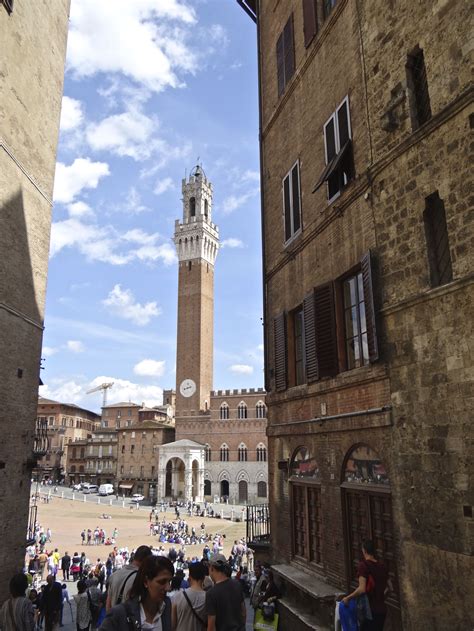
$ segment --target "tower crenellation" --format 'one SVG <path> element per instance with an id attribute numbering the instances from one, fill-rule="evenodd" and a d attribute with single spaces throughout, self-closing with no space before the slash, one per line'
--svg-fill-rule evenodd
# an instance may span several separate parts
<path id="1" fill-rule="evenodd" d="M 182 221 L 176 220 L 174 240 L 180 264 L 184 262 L 201 259 L 207 263 L 214 265 L 219 247 L 219 231 L 217 225 L 212 222 L 212 210 L 213 188 L 211 183 L 207 178 L 202 168 L 198 165 L 194 168 L 189 177 L 182 180 L 182 190 L 183 216 Z"/>

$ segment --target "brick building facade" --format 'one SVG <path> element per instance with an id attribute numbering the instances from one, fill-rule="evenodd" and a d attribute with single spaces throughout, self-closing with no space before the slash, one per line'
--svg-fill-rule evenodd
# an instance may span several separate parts
<path id="1" fill-rule="evenodd" d="M 66 483 L 70 485 L 86 482 L 99 485 L 106 483 L 113 484 L 116 488 L 117 456 L 117 450 L 118 436 L 115 428 L 101 428 L 95 430 L 91 437 L 83 440 L 79 439 L 68 443 L 66 449 Z"/>
<path id="2" fill-rule="evenodd" d="M 199 164 L 182 183 L 183 201 L 183 221 L 176 220 L 174 239 L 179 259 L 176 391 L 176 442 L 158 448 L 161 474 L 158 481 L 158 497 L 176 497 L 199 500 L 221 498 L 244 502 L 265 500 L 267 496 L 267 453 L 265 392 L 258 389 L 222 391 L 213 391 L 214 268 L 219 247 L 219 229 L 212 221 L 213 187 Z"/>
<path id="3" fill-rule="evenodd" d="M 56 482 L 64 479 L 67 472 L 66 459 L 67 461 L 66 446 L 73 441 L 90 438 L 95 430 L 100 426 L 100 415 L 73 404 L 66 404 L 44 398 L 38 397 L 37 420 L 43 420 L 47 422 L 48 434 L 50 443 L 48 451 L 38 462 L 37 468 L 33 471 L 34 477 L 41 479 L 50 479 Z"/>
<path id="4" fill-rule="evenodd" d="M 0 536 L 6 551 L 0 569 L 0 601 L 8 597 L 8 582 L 12 575 L 22 569 L 28 518 L 31 471 L 35 463 L 36 454 L 45 450 L 34 439 L 47 274 L 53 185 L 63 82 L 70 0 L 59 0 L 53 4 L 19 2 L 0 2 L 0 38 L 2 50 L 0 64 L 0 242 L 3 253 L 0 264 L 0 387 L 2 440 L 0 446 Z"/>
<path id="5" fill-rule="evenodd" d="M 472 450 L 472 361 L 473 247 L 472 208 L 468 200 L 470 131 L 473 127 L 472 88 L 468 74 L 469 8 L 465 3 L 363 3 L 356 0 L 287 0 L 272 4 L 242 0 L 247 12 L 257 21 L 259 58 L 265 342 L 273 564 L 284 593 L 281 603 L 281 623 L 295 629 L 312 629 L 316 623 L 329 625 L 335 595 L 354 586 L 362 539 L 373 538 L 379 556 L 388 565 L 394 589 L 388 596 L 387 630 L 462 629 L 473 624 L 467 603 L 472 601 Z"/>

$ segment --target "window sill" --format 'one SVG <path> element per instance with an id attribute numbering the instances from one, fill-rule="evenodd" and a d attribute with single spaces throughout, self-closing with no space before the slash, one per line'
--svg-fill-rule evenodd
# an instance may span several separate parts
<path id="1" fill-rule="evenodd" d="M 288 241 L 284 242 L 283 246 L 283 250 L 287 252 L 291 252 L 292 248 L 297 245 L 300 240 L 302 236 L 303 231 L 300 227 L 300 230 L 293 235 Z"/>
<path id="2" fill-rule="evenodd" d="M 303 564 L 294 560 L 289 564 L 273 565 L 271 569 L 282 579 L 294 585 L 298 590 L 303 592 L 315 599 L 325 599 L 332 600 L 337 596 L 344 595 L 341 591 L 328 584 L 321 574 L 322 566 L 315 566 L 312 564 Z"/>

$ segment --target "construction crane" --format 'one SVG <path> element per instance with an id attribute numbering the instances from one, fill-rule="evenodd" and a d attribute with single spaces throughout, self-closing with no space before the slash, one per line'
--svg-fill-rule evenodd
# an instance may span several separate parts
<path id="1" fill-rule="evenodd" d="M 103 383 L 96 387 L 86 392 L 86 394 L 95 393 L 93 392 L 103 391 L 103 402 L 102 407 L 105 407 L 107 403 L 107 390 L 113 386 L 115 382 L 110 382 L 108 383 Z"/>

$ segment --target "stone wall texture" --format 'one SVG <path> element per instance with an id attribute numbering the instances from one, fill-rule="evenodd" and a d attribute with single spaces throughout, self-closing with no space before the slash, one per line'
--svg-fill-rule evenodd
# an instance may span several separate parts
<path id="1" fill-rule="evenodd" d="M 320 471 L 321 561 L 302 564 L 304 571 L 346 591 L 350 586 L 348 513 L 350 489 L 344 485 L 345 459 L 355 445 L 367 444 L 379 455 L 390 479 L 390 498 L 384 519 L 391 524 L 390 545 L 396 582 L 386 629 L 410 631 L 471 628 L 473 621 L 468 603 L 473 601 L 472 564 L 474 537 L 472 476 L 474 245 L 471 166 L 473 114 L 468 58 L 471 53 L 469 6 L 460 0 L 414 3 L 406 0 L 381 3 L 338 0 L 327 17 L 317 0 L 318 32 L 305 48 L 302 3 L 298 0 L 282 0 L 277 3 L 260 3 L 259 26 L 261 97 L 264 266 L 266 291 L 265 320 L 270 494 L 273 562 L 302 567 L 292 548 L 295 532 L 292 485 L 286 465 L 301 445 L 316 457 Z M 358 270 L 362 257 L 370 248 L 373 260 L 373 282 L 379 357 L 374 363 L 349 371 L 340 362 L 338 375 L 276 392 L 273 318 L 298 307 L 311 289 Z M 323 126 L 344 98 L 349 97 L 355 176 L 332 203 L 328 203 L 326 187 L 312 191 L 325 166 Z M 435 192 L 444 203 L 453 273 L 452 281 L 438 287 L 431 286 L 423 215 L 427 198 Z M 284 243 L 282 180 L 296 161 L 300 162 L 302 230 L 286 247 Z M 407 75 L 407 56 L 418 47 L 423 50 L 432 117 L 420 127 L 414 124 L 413 100 Z M 292 13 L 294 32 L 295 73 L 278 96 L 276 42 Z M 302 620 L 294 628 L 307 629 Z"/>
<path id="2" fill-rule="evenodd" d="M 0 387 L 2 440 L 0 447 L 0 535 L 6 551 L 0 569 L 0 601 L 7 597 L 9 577 L 23 568 L 26 530 L 28 518 L 33 439 L 36 415 L 51 216 L 51 205 L 64 71 L 69 9 L 69 0 L 59 0 L 54 3 L 15 2 L 12 14 L 0 5 L 0 39 L 2 46 L 0 65 L 0 243 L 3 254 L 0 265 Z"/>

